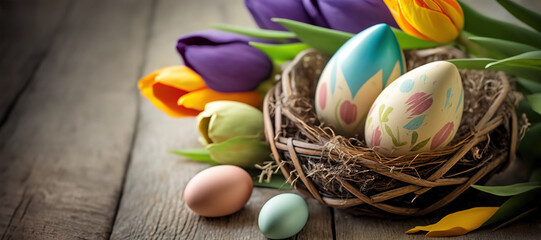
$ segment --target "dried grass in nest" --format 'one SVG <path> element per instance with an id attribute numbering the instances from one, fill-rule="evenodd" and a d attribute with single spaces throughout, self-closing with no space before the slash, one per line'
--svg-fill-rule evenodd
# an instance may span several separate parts
<path id="1" fill-rule="evenodd" d="M 284 72 L 282 83 L 277 86 L 267 95 L 264 108 L 266 133 L 275 159 L 280 165 L 282 170 L 292 184 L 308 192 L 322 203 L 333 207 L 348 208 L 352 213 L 375 215 L 397 214 L 402 215 L 422 215 L 438 208 L 455 198 L 463 191 L 455 190 L 467 183 L 477 181 L 489 172 L 493 172 L 505 165 L 509 157 L 509 152 L 514 152 L 517 139 L 517 119 L 513 111 L 517 100 L 510 90 L 506 78 L 502 73 L 476 70 L 460 70 L 464 89 L 464 110 L 461 124 L 454 139 L 448 147 L 438 151 L 391 157 L 381 155 L 367 147 L 362 137 L 347 138 L 335 134 L 329 126 L 319 121 L 313 107 L 315 90 L 319 76 L 329 57 L 314 51 L 308 51 L 299 56 Z M 404 51 L 408 70 L 430 62 L 466 56 L 460 51 L 453 48 L 446 47 L 419 51 Z M 465 154 L 456 154 L 462 150 Z"/>

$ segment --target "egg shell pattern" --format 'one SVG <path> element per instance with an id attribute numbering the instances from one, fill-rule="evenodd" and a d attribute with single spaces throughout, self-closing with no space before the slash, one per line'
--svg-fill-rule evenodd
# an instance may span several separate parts
<path id="1" fill-rule="evenodd" d="M 262 233 L 267 237 L 273 239 L 281 239 L 290 237 L 301 231 L 308 219 L 309 214 L 307 205 L 303 198 L 296 194 L 290 193 L 285 193 L 276 196 L 267 201 L 262 208 L 259 214 L 258 221 L 258 225 Z"/>
<path id="2" fill-rule="evenodd" d="M 239 167 L 231 165 L 221 165 L 208 168 L 195 175 L 188 183 L 184 191 L 184 199 L 189 208 L 196 213 L 202 216 L 209 217 L 219 217 L 228 215 L 239 211 L 249 199 L 251 195 L 253 187 L 253 183 L 251 177 L 246 171 Z"/>
<path id="3" fill-rule="evenodd" d="M 453 139 L 461 121 L 463 109 L 463 92 L 462 81 L 457 68 L 453 64 L 443 61 L 438 61 L 423 65 L 401 76 L 387 87 L 378 97 L 370 109 L 365 126 L 365 139 L 368 146 L 383 154 L 390 156 L 402 155 L 415 152 L 423 152 L 437 150 L 446 146 Z"/>
<path id="4" fill-rule="evenodd" d="M 390 83 L 405 72 L 404 57 L 394 34 L 389 26 L 385 24 L 377 24 L 359 33 L 345 43 L 332 57 L 324 69 L 318 83 L 315 102 L 316 112 L 320 120 L 330 125 L 339 135 L 351 136 L 363 133 L 366 116 L 370 107 L 381 91 Z"/>

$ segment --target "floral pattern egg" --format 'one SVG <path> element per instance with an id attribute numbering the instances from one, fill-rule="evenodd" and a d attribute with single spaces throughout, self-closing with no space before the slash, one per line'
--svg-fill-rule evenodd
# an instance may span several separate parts
<path id="1" fill-rule="evenodd" d="M 405 72 L 404 58 L 395 35 L 387 24 L 377 24 L 359 33 L 345 43 L 332 57 L 324 69 L 318 83 L 315 99 L 316 112 L 320 120 L 332 126 L 336 133 L 347 136 L 362 135 L 367 114 L 370 107 L 381 91 L 390 83 Z"/>
<path id="2" fill-rule="evenodd" d="M 387 87 L 378 97 L 369 111 L 365 127 L 365 139 L 368 146 L 379 152 L 389 156 L 403 155 L 408 153 L 432 151 L 445 147 L 453 138 L 459 126 L 462 117 L 463 107 L 463 90 L 461 77 L 457 69 L 453 64 L 443 61 L 429 63 L 414 69 L 400 77 Z"/>

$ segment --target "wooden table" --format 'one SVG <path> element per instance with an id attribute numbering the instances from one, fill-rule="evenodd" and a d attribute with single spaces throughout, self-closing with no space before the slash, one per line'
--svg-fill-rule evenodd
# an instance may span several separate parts
<path id="1" fill-rule="evenodd" d="M 140 77 L 159 67 L 182 64 L 174 48 L 177 38 L 188 33 L 208 28 L 209 24 L 219 22 L 247 26 L 254 26 L 242 0 L 117 0 L 113 1 L 67 0 L 5 0 L 0 2 L 0 81 L 2 90 L 0 96 L 0 229 L 1 239 L 127 239 L 264 239 L 257 226 L 257 216 L 264 202 L 281 191 L 270 189 L 255 189 L 250 200 L 242 211 L 227 217 L 213 219 L 199 217 L 186 208 L 182 196 L 184 186 L 191 177 L 209 166 L 167 153 L 171 149 L 198 147 L 194 118 L 171 119 L 140 96 L 135 83 Z M 421 235 L 404 235 L 404 231 L 416 225 L 432 223 L 438 216 L 402 221 L 353 216 L 321 206 L 314 199 L 308 199 L 310 217 L 306 227 L 294 238 L 303 239 L 360 239 L 425 238 Z M 457 239 L 541 239 L 541 221 L 535 215 L 498 231 L 482 230 Z M 486 12 L 506 18 L 491 0 L 475 3 Z M 527 3 L 540 9 L 539 4 L 532 0 Z"/>

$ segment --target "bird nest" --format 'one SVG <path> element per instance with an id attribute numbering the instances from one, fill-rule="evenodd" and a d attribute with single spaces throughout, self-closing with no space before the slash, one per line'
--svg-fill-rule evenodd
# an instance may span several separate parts
<path id="1" fill-rule="evenodd" d="M 436 151 L 392 157 L 382 155 L 367 146 L 362 136 L 348 138 L 335 134 L 330 127 L 318 119 L 314 106 L 315 90 L 320 75 L 330 57 L 314 50 L 308 50 L 299 54 L 293 62 L 283 71 L 281 82 L 267 93 L 264 104 L 265 135 L 270 144 L 273 157 L 290 183 L 299 190 L 312 196 L 322 204 L 336 208 L 340 208 L 357 215 L 393 216 L 418 216 L 427 214 L 444 206 L 456 198 L 472 185 L 499 171 L 507 165 L 514 155 L 518 140 L 518 120 L 514 110 L 518 98 L 511 89 L 507 76 L 501 72 L 460 69 L 464 91 L 464 107 L 462 121 L 455 137 L 447 147 Z M 404 52 L 409 70 L 430 62 L 466 56 L 460 50 L 448 47 L 425 50 L 413 50 Z"/>

